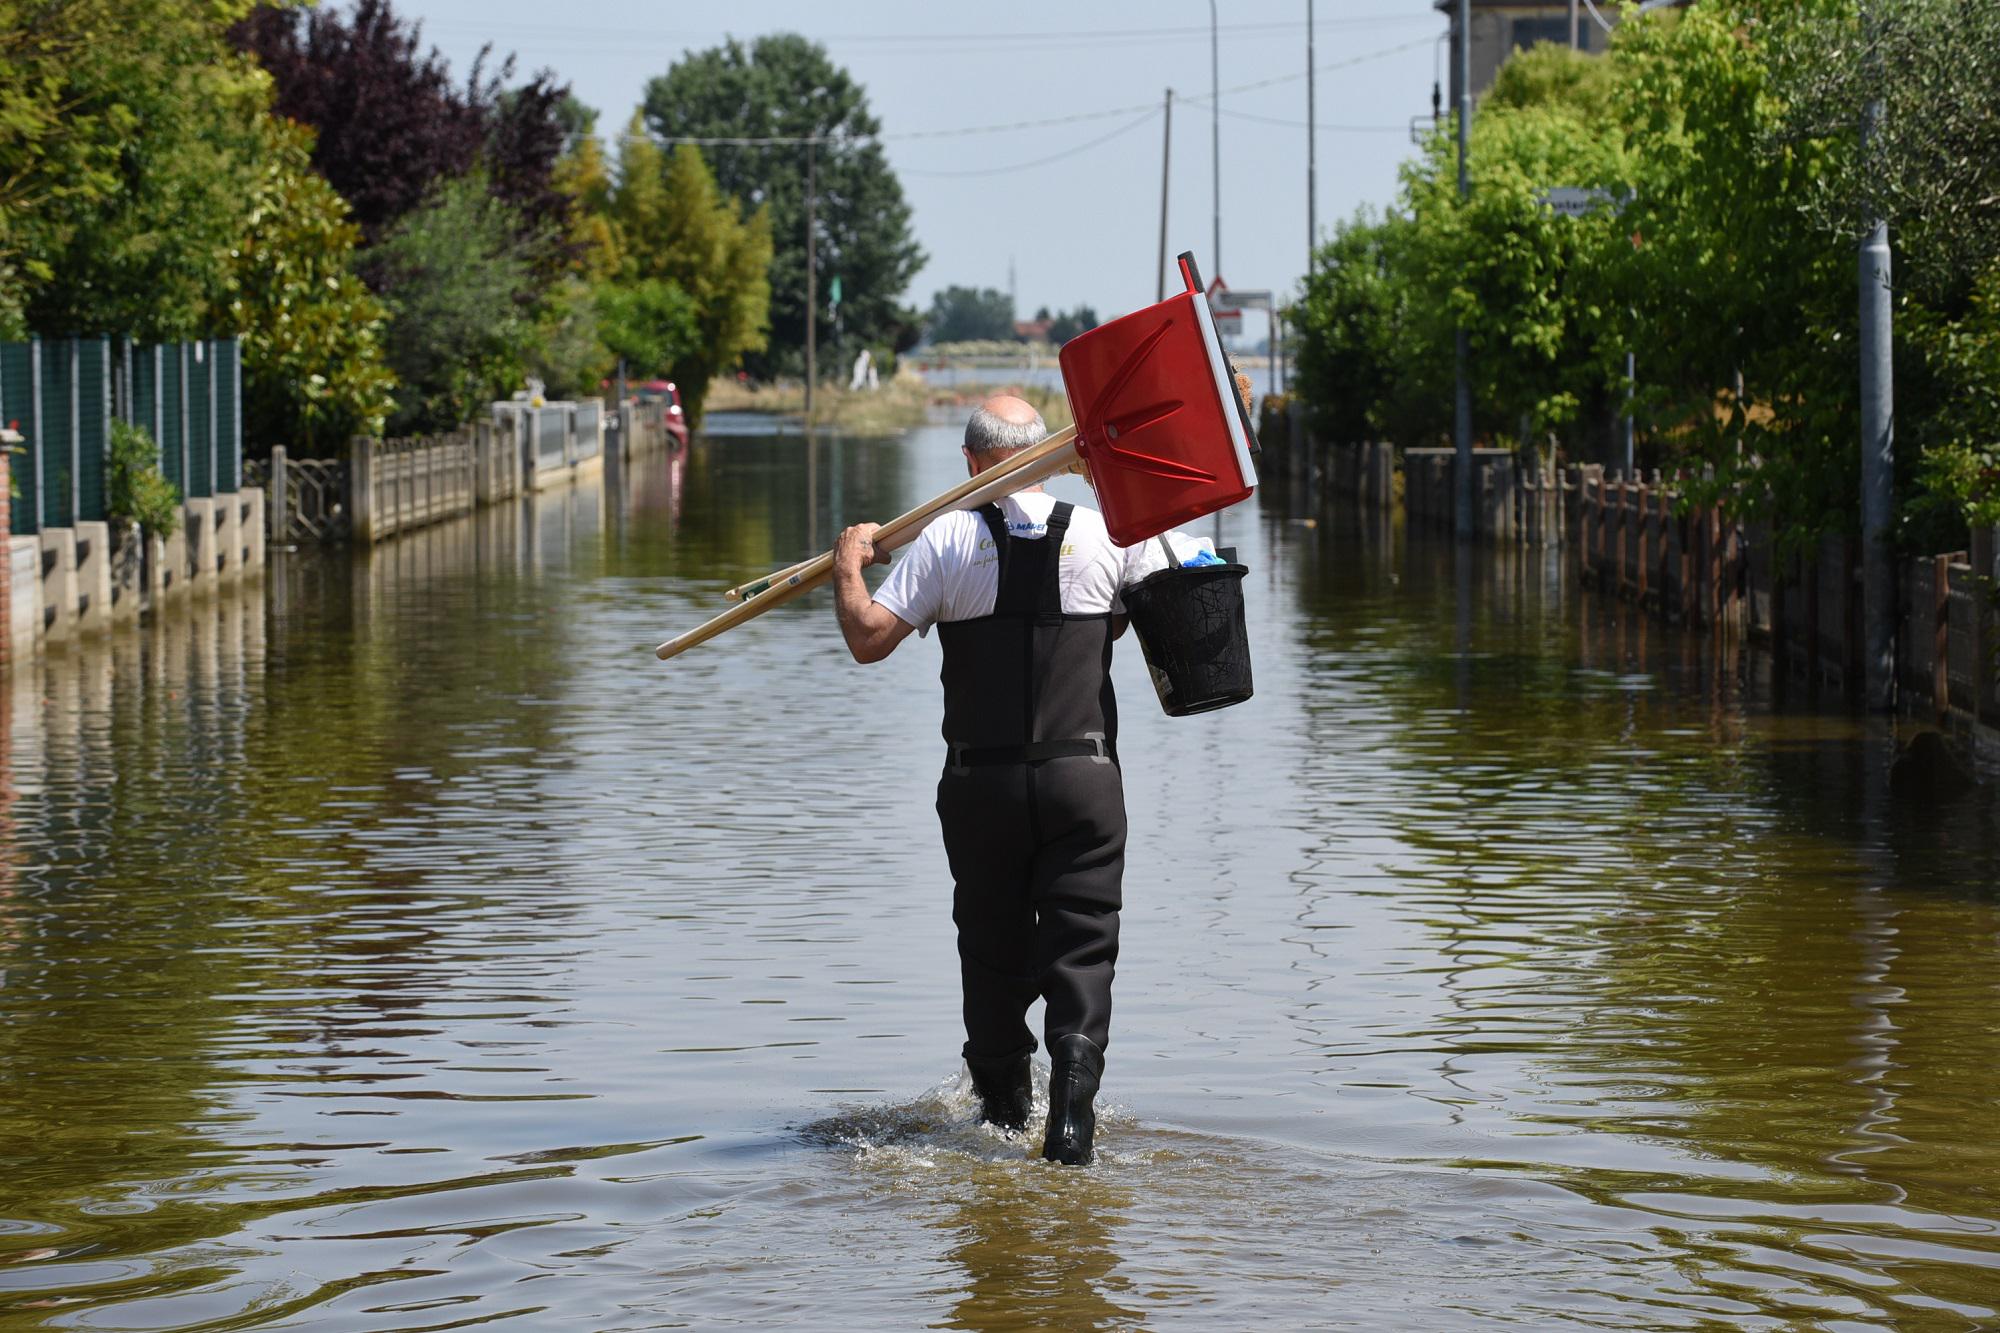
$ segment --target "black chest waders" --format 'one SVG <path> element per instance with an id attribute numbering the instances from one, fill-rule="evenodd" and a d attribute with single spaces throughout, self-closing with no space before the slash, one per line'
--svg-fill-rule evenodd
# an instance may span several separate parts
<path id="1" fill-rule="evenodd" d="M 980 511 L 992 536 L 999 564 L 999 593 L 991 616 L 940 624 L 946 763 L 936 802 L 955 886 L 954 909 L 962 976 L 966 1058 L 974 1067 L 1023 1058 L 1036 1048 L 1024 1014 L 1038 995 L 1046 1001 L 1044 1034 L 1053 1053 L 1062 1038 L 1081 1033 L 1101 1051 L 1108 1038 L 1127 822 L 1117 755 L 1117 709 L 1109 676 L 1113 629 L 1111 615 L 1068 615 L 1061 610 L 1058 569 L 1073 505 L 1056 505 L 1043 539 L 1015 539 L 995 505 Z"/>

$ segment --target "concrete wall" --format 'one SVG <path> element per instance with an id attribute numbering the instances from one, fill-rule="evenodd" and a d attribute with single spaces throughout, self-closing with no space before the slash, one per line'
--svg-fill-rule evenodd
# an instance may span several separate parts
<path id="1" fill-rule="evenodd" d="M 12 656 L 16 658 L 33 653 L 41 634 L 43 614 L 42 603 L 41 546 L 35 534 L 9 538 L 6 544 L 6 575 L 10 593 L 8 622 L 5 628 Z"/>
<path id="2" fill-rule="evenodd" d="M 186 500 L 175 536 L 164 540 L 105 522 L 83 522 L 5 541 L 7 599 L 4 630 L 14 660 L 33 655 L 44 642 L 129 624 L 186 591 L 217 589 L 264 568 L 264 492 L 247 487 L 242 491 Z"/>

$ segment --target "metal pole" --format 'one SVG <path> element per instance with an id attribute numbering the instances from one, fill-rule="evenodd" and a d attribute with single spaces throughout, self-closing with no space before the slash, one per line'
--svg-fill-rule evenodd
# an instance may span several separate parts
<path id="1" fill-rule="evenodd" d="M 1308 252 L 1307 275 L 1312 274 L 1317 244 L 1316 203 L 1316 80 L 1314 68 L 1314 0 L 1307 0 L 1307 80 L 1308 102 L 1307 126 L 1308 132 Z"/>
<path id="2" fill-rule="evenodd" d="M 206 353 L 208 414 L 207 432 L 208 438 L 208 489 L 211 496 L 222 493 L 218 473 L 219 458 L 218 443 L 218 343 L 210 339 Z"/>
<path id="3" fill-rule="evenodd" d="M 1459 327 L 1455 336 L 1456 379 L 1454 425 L 1455 465 L 1455 535 L 1462 541 L 1473 536 L 1472 413 L 1469 374 L 1469 339 L 1466 329 Z M 1454 63 L 1457 109 L 1458 194 L 1462 201 L 1469 196 L 1469 125 L 1473 103 L 1470 86 L 1470 0 L 1458 0 L 1453 36 L 1455 42 Z"/>
<path id="4" fill-rule="evenodd" d="M 1886 218 L 1874 217 L 1859 254 L 1861 456 L 1864 666 L 1868 708 L 1880 710 L 1894 706 L 1894 661 L 1897 620 L 1896 584 L 1889 545 L 1894 509 L 1894 474 L 1891 256 Z M 1864 161 L 1877 152 L 1883 107 L 1878 95 L 1864 105 L 1861 132 Z M 1879 59 L 1870 55 L 1871 72 L 1880 83 Z"/>
<path id="5" fill-rule="evenodd" d="M 1162 178 L 1158 261 L 1156 269 L 1156 302 L 1164 300 L 1166 278 L 1168 199 L 1171 141 L 1171 117 L 1174 91 L 1169 87 L 1165 90 L 1162 164 Z"/>
<path id="6" fill-rule="evenodd" d="M 243 414 L 242 407 L 242 368 L 241 341 L 240 337 L 229 339 L 226 344 L 230 350 L 232 408 L 231 412 L 232 430 L 231 456 L 232 460 L 232 489 L 241 490 L 243 469 L 242 448 Z"/>
<path id="7" fill-rule="evenodd" d="M 808 140 L 808 170 L 806 208 L 806 286 L 807 290 L 804 409 L 808 424 L 811 418 L 816 375 L 816 318 L 817 296 L 816 269 L 816 149 L 818 140 L 816 136 Z"/>
<path id="8" fill-rule="evenodd" d="M 1570 50 L 1575 51 L 1580 50 L 1580 23 L 1579 0 L 1568 0 L 1568 42 Z"/>
<path id="9" fill-rule="evenodd" d="M 1275 392 L 1282 394 L 1286 392 L 1286 366 L 1284 354 L 1283 325 L 1275 299 L 1268 312 L 1271 358 L 1275 371 Z"/>
<path id="10" fill-rule="evenodd" d="M 193 496 L 191 465 L 190 427 L 192 418 L 188 400 L 189 388 L 189 376 L 187 358 L 188 345 L 183 342 L 178 345 L 178 398 L 179 410 L 180 474 L 181 490 L 184 498 Z"/>
<path id="11" fill-rule="evenodd" d="M 79 371 L 80 367 L 79 340 L 72 336 L 68 341 L 69 421 L 70 430 L 69 449 L 69 481 L 68 526 L 74 527 L 80 518 L 80 452 L 81 448 Z"/>
<path id="12" fill-rule="evenodd" d="M 44 395 L 42 343 L 39 338 L 30 338 L 31 381 L 30 386 L 33 439 L 30 447 L 34 476 L 33 513 L 33 531 L 40 532 L 45 524 L 45 476 L 48 453 L 43 431 L 43 405 Z"/>
<path id="13" fill-rule="evenodd" d="M 1220 236 L 1220 164 L 1219 141 L 1219 31 L 1216 6 L 1216 0 L 1210 0 L 1211 16 L 1211 94 L 1213 205 L 1213 267 L 1210 272 L 1219 278 L 1222 272 L 1222 262 Z"/>

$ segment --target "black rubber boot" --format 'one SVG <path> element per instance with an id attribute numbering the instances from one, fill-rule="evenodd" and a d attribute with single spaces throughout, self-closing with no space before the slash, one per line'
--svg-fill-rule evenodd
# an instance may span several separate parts
<path id="1" fill-rule="evenodd" d="M 1048 1116 L 1043 1159 L 1067 1165 L 1089 1165 L 1094 1158 L 1095 1100 L 1104 1066 L 1104 1052 L 1083 1034 L 1070 1034 L 1056 1039 L 1050 1046 L 1052 1061 Z"/>
<path id="2" fill-rule="evenodd" d="M 964 1056 L 971 1075 L 974 1091 L 981 1104 L 980 1120 L 1010 1131 L 1018 1131 L 1025 1128 L 1032 1106 L 1031 1054 L 1025 1053 L 1015 1056 L 989 1057 Z"/>

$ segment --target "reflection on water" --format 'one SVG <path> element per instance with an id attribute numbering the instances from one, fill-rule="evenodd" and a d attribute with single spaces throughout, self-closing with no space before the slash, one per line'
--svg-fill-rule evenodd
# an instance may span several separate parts
<path id="1" fill-rule="evenodd" d="M 0 1325 L 11 1328 L 872 1326 L 1983 1327 L 2000 1320 L 2000 1150 L 1985 1129 L 2000 1088 L 2000 815 L 1992 791 L 1911 780 L 1907 734 L 1787 695 L 1762 660 L 1570 590 L 1550 558 L 1459 557 L 1386 526 L 1245 511 L 1226 520 L 1245 557 L 1260 694 L 1244 707 L 1190 720 L 1159 716 L 1136 653 L 1120 655 L 1133 844 L 1100 1167 L 1066 1172 L 976 1120 L 960 1074 L 948 885 L 930 806 L 938 755 L 935 645 L 917 639 L 875 669 L 847 663 L 822 594 L 664 667 L 646 649 L 718 609 L 720 589 L 825 546 L 842 523 L 899 512 L 954 479 L 955 433 L 939 427 L 892 442 L 729 436 L 349 558 L 294 555 L 270 568 L 267 595 L 186 604 L 156 628 L 17 668 L 0 709 Z"/>

